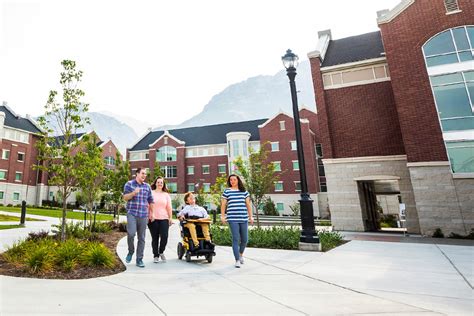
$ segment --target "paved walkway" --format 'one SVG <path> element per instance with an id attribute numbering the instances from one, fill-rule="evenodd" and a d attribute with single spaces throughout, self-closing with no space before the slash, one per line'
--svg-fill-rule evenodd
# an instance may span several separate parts
<path id="1" fill-rule="evenodd" d="M 230 247 L 216 247 L 216 256 L 210 265 L 204 260 L 193 260 L 190 264 L 176 258 L 176 245 L 179 240 L 178 225 L 173 225 L 166 253 L 168 262 L 153 264 L 149 243 L 152 239 L 148 235 L 145 259 L 146 268 L 142 269 L 130 263 L 126 271 L 118 275 L 86 280 L 43 280 L 0 276 L 0 315 L 49 315 L 62 314 L 101 315 L 185 315 L 200 314 L 223 315 L 419 315 L 473 315 L 473 277 L 474 247 L 464 246 L 355 240 L 326 253 L 247 248 L 246 253 L 246 262 L 241 269 L 234 268 Z M 127 253 L 126 240 L 122 238 L 116 251 L 123 258 Z M 11 236 L 14 232 L 0 231 L 1 243 L 5 242 L 6 233 Z M 18 235 L 26 234 L 20 229 L 15 229 Z"/>

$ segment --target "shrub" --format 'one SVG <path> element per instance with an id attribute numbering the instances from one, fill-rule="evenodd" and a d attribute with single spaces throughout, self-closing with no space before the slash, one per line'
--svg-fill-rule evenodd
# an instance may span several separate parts
<path id="1" fill-rule="evenodd" d="M 44 230 L 42 230 L 38 232 L 31 232 L 29 233 L 27 238 L 25 239 L 28 241 L 36 241 L 50 237 L 49 236 L 49 232 Z"/>
<path id="2" fill-rule="evenodd" d="M 292 212 L 292 216 L 300 216 L 300 203 L 298 202 L 296 202 L 289 206 L 289 208 L 290 208 Z"/>
<path id="3" fill-rule="evenodd" d="M 69 238 L 88 239 L 90 237 L 90 233 L 88 230 L 84 230 L 83 226 L 82 226 L 81 222 L 67 222 L 65 228 L 67 238 Z M 58 236 L 60 235 L 61 229 L 61 225 L 51 225 L 57 230 L 53 230 L 53 234 L 54 233 Z"/>
<path id="4" fill-rule="evenodd" d="M 332 224 L 330 220 L 321 220 L 318 222 L 318 226 L 332 226 Z"/>
<path id="5" fill-rule="evenodd" d="M 384 214 L 386 215 L 381 215 L 381 219 L 380 226 L 386 228 L 394 228 L 398 227 L 397 222 L 397 218 L 395 215 L 391 214 Z"/>
<path id="6" fill-rule="evenodd" d="M 115 266 L 114 256 L 109 249 L 102 244 L 95 242 L 91 242 L 84 245 L 84 251 L 81 256 L 80 260 L 84 265 L 89 266 L 101 266 L 111 268 Z"/>
<path id="7" fill-rule="evenodd" d="M 92 232 L 101 233 L 105 233 L 109 232 L 113 229 L 112 225 L 116 225 L 113 221 L 111 226 L 110 222 L 102 223 L 104 222 L 95 222 L 92 226 Z M 89 230 L 89 227 L 86 227 L 86 230 Z"/>
<path id="8" fill-rule="evenodd" d="M 274 216 L 278 216 L 279 214 L 274 203 L 271 199 L 272 198 L 267 198 L 264 203 L 263 207 L 264 215 Z"/>
<path id="9" fill-rule="evenodd" d="M 471 232 L 467 235 L 462 235 L 452 232 L 450 234 L 448 237 L 448 238 L 463 239 L 469 239 L 473 240 L 474 238 L 474 229 L 471 229 Z"/>
<path id="10" fill-rule="evenodd" d="M 439 228 L 436 228 L 432 236 L 434 238 L 444 238 L 444 234 L 441 229 L 442 228 L 437 227 Z"/>
<path id="11" fill-rule="evenodd" d="M 82 252 L 82 245 L 78 240 L 74 239 L 69 239 L 60 244 L 56 251 L 56 264 L 66 271 L 70 271 L 74 269 L 80 256 Z"/>
<path id="12" fill-rule="evenodd" d="M 53 266 L 54 260 L 54 256 L 51 255 L 51 249 L 46 245 L 40 245 L 35 248 L 30 252 L 26 254 L 25 263 L 30 272 L 35 273 L 39 273 L 49 271 Z"/>
<path id="13" fill-rule="evenodd" d="M 344 242 L 343 239 L 342 235 L 338 232 L 334 231 L 330 232 L 323 231 L 319 232 L 318 231 L 319 240 L 320 238 L 321 247 L 321 251 L 325 252 L 330 250 L 340 245 Z"/>
<path id="14" fill-rule="evenodd" d="M 13 207 L 13 204 L 9 203 L 8 205 L 7 203 L 7 207 Z"/>
<path id="15" fill-rule="evenodd" d="M 31 242 L 21 241 L 17 241 L 19 242 L 14 242 L 12 246 L 7 248 L 7 249 L 4 254 L 4 257 L 7 262 L 14 263 L 19 263 L 23 261 L 26 254 L 31 246 Z"/>

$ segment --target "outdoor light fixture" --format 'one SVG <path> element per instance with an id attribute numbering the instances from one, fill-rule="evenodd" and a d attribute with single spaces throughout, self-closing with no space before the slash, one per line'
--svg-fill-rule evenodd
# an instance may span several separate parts
<path id="1" fill-rule="evenodd" d="M 303 151 L 303 145 L 301 133 L 301 129 L 295 82 L 296 70 L 299 58 L 289 48 L 286 53 L 282 58 L 282 61 L 286 69 L 289 79 L 292 102 L 296 138 L 297 150 L 301 187 L 300 200 L 299 199 L 301 214 L 301 221 L 302 229 L 300 237 L 300 249 L 305 250 L 320 250 L 319 239 L 315 229 L 313 210 L 313 202 L 308 193 L 305 169 L 305 163 Z"/>

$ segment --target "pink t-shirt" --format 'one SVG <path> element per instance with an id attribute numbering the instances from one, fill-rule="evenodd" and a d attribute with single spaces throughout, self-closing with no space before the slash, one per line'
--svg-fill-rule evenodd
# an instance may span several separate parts
<path id="1" fill-rule="evenodd" d="M 152 192 L 154 203 L 150 204 L 150 208 L 149 217 L 151 219 L 153 218 L 158 220 L 169 219 L 169 215 L 171 212 L 171 199 L 169 194 L 165 192 L 157 192 L 153 190 Z"/>

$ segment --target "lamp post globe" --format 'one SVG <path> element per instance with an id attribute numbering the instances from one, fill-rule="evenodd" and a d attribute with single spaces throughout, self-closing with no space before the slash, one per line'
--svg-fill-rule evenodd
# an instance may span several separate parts
<path id="1" fill-rule="evenodd" d="M 303 146 L 297 96 L 295 80 L 296 74 L 296 69 L 299 60 L 298 56 L 288 49 L 282 59 L 283 65 L 285 66 L 289 80 L 291 96 L 296 138 L 298 160 L 301 186 L 301 190 L 299 203 L 300 203 L 301 224 L 302 228 L 300 238 L 300 249 L 316 250 L 320 250 L 319 239 L 315 229 L 313 210 L 313 201 L 310 197 L 308 191 L 305 168 L 305 164 Z"/>

